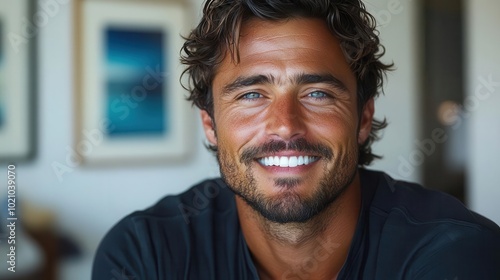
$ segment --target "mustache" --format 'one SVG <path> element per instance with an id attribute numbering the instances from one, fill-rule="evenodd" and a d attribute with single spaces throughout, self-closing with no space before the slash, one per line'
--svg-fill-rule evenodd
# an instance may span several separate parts
<path id="1" fill-rule="evenodd" d="M 277 140 L 272 140 L 265 143 L 257 147 L 250 147 L 245 149 L 242 153 L 240 158 L 240 162 L 244 164 L 249 164 L 259 155 L 263 154 L 276 153 L 286 151 L 294 151 L 311 154 L 318 155 L 325 158 L 329 160 L 333 157 L 333 152 L 328 146 L 318 143 L 309 143 L 305 138 L 301 138 L 288 142 Z"/>

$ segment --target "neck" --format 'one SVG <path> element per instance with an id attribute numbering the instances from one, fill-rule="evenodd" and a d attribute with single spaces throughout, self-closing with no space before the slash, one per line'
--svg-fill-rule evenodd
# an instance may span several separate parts
<path id="1" fill-rule="evenodd" d="M 287 279 L 291 277 L 298 277 L 302 279 L 335 279 L 347 257 L 355 230 L 361 206 L 360 182 L 358 173 L 354 179 L 341 196 L 326 209 L 305 223 L 294 223 L 280 224 L 269 221 L 256 212 L 240 197 L 236 196 L 236 203 L 240 222 L 244 236 L 257 268 L 261 279 Z"/>

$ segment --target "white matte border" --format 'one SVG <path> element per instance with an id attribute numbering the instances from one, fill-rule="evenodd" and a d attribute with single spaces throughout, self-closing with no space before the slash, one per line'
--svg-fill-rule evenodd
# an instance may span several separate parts
<path id="1" fill-rule="evenodd" d="M 182 72 L 182 68 L 179 62 L 179 52 L 183 43 L 181 33 L 187 22 L 187 8 L 181 2 L 161 1 L 152 2 L 140 1 L 82 1 L 81 31 L 82 68 L 81 85 L 81 120 L 80 129 L 77 133 L 78 138 L 74 148 L 77 154 L 81 156 L 85 163 L 103 163 L 107 162 L 122 163 L 128 163 L 140 160 L 165 160 L 180 159 L 188 153 L 189 144 L 188 133 L 189 118 L 192 111 L 185 99 L 185 91 L 180 84 L 179 79 Z M 103 30 L 110 25 L 117 27 L 121 27 L 137 29 L 159 29 L 165 32 L 168 45 L 164 63 L 167 80 L 163 84 L 166 95 L 165 101 L 167 122 L 169 120 L 169 133 L 162 137 L 150 137 L 123 139 L 110 139 L 105 137 L 105 126 L 110 124 L 104 115 L 105 99 L 104 89 L 105 73 L 102 72 L 105 56 L 103 48 Z"/>
<path id="2" fill-rule="evenodd" d="M 0 77 L 2 85 L 2 99 L 6 121 L 0 130 L 0 161 L 23 159 L 29 157 L 31 153 L 31 137 L 34 137 L 31 133 L 30 114 L 31 114 L 30 103 L 30 83 L 35 78 L 30 76 L 29 61 L 31 40 L 35 40 L 35 36 L 27 36 L 24 22 L 33 20 L 29 15 L 30 0 L 18 0 L 14 1 L 2 0 L 0 3 L 0 19 L 2 26 L 2 30 L 1 34 L 2 38 L 3 65 L 0 71 Z"/>

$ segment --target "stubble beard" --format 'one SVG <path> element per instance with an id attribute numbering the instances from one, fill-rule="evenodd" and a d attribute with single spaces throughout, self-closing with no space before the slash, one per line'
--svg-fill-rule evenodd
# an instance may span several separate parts
<path id="1" fill-rule="evenodd" d="M 224 180 L 231 190 L 245 201 L 249 205 L 261 216 L 268 221 L 280 224 L 297 223 L 304 223 L 308 222 L 334 203 L 345 191 L 354 179 L 357 171 L 357 149 L 351 149 L 345 154 L 336 154 L 330 160 L 335 161 L 334 167 L 328 170 L 326 162 L 322 163 L 324 166 L 324 176 L 320 179 L 315 192 L 308 197 L 303 197 L 294 190 L 294 187 L 303 182 L 299 179 L 291 178 L 279 178 L 274 180 L 275 186 L 283 189 L 281 194 L 269 197 L 259 191 L 259 187 L 254 175 L 252 164 L 244 163 L 245 169 L 238 168 L 238 162 L 242 161 L 231 157 L 225 150 L 220 146 L 217 155 L 221 173 Z M 323 161 L 327 159 L 320 159 Z"/>

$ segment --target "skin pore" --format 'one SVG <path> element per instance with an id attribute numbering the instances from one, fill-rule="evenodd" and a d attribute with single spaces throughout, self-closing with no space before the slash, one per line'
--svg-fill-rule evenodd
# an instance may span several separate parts
<path id="1" fill-rule="evenodd" d="M 240 61 L 236 62 L 228 54 L 218 67 L 213 82 L 214 111 L 213 120 L 206 111 L 200 111 L 207 140 L 218 147 L 218 158 L 223 178 L 237 195 L 236 202 L 241 228 L 260 275 L 261 279 L 335 279 L 345 262 L 355 229 L 360 209 L 360 183 L 357 169 L 358 145 L 366 140 L 370 132 L 374 109 L 373 100 L 368 101 L 361 112 L 357 111 L 356 79 L 343 54 L 338 40 L 329 30 L 324 21 L 310 18 L 297 18 L 284 21 L 266 21 L 254 18 L 244 22 L 241 27 L 239 47 Z"/>

